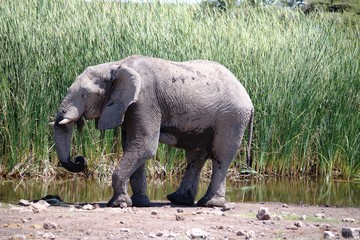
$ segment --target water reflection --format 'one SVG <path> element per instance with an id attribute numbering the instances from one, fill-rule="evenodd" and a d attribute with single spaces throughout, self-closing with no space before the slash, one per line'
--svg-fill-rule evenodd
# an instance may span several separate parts
<path id="1" fill-rule="evenodd" d="M 280 202 L 297 204 L 301 202 L 305 204 L 333 205 L 344 206 L 360 207 L 360 184 L 352 182 L 331 181 L 327 182 L 321 179 L 313 179 L 305 178 L 303 179 L 276 179 L 230 182 L 227 183 L 227 201 L 236 202 Z M 77 180 L 49 181 L 45 182 L 41 181 L 1 181 L 0 186 L 0 202 L 16 203 L 21 199 L 28 199 L 32 200 L 41 198 L 48 194 L 60 196 L 66 202 L 105 202 L 110 199 L 112 195 L 112 191 L 110 182 L 100 182 L 92 180 Z M 148 181 L 148 194 L 151 200 L 166 200 L 166 195 L 174 191 L 178 185 L 178 181 Z M 205 193 L 207 186 L 207 182 L 201 182 L 197 199 L 198 199 Z"/>

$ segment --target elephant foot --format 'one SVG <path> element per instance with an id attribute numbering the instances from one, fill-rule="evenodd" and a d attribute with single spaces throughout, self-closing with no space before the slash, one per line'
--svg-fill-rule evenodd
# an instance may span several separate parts
<path id="1" fill-rule="evenodd" d="M 123 194 L 118 196 L 114 194 L 114 195 L 110 201 L 108 202 L 106 206 L 109 207 L 118 207 L 122 208 L 131 207 L 132 205 L 132 201 L 130 197 L 126 194 Z"/>
<path id="2" fill-rule="evenodd" d="M 225 197 L 216 197 L 214 196 L 213 198 L 209 199 L 205 197 L 201 198 L 197 203 L 197 206 L 202 207 L 223 207 L 225 204 Z"/>
<path id="3" fill-rule="evenodd" d="M 148 207 L 150 206 L 150 202 L 149 198 L 145 195 L 132 195 L 131 199 L 132 203 L 132 206 L 141 207 Z"/>
<path id="4" fill-rule="evenodd" d="M 177 192 L 174 192 L 174 193 L 167 195 L 168 200 L 172 203 L 176 205 L 178 205 L 193 206 L 194 204 L 194 198 L 196 198 L 185 194 L 181 194 Z"/>

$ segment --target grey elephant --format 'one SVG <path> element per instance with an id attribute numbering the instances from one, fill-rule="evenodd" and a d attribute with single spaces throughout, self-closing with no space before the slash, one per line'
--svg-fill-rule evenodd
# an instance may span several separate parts
<path id="1" fill-rule="evenodd" d="M 97 129 L 104 130 L 121 126 L 122 134 L 123 155 L 112 175 L 113 196 L 106 206 L 149 206 L 150 202 L 146 194 L 146 181 L 145 162 L 154 156 L 159 142 L 186 150 L 187 167 L 179 187 L 174 193 L 168 195 L 168 199 L 174 204 L 183 205 L 193 205 L 197 193 L 201 169 L 208 158 L 212 160 L 212 175 L 206 194 L 197 202 L 197 206 L 223 206 L 225 202 L 226 175 L 228 167 L 239 149 L 245 130 L 249 125 L 249 138 L 247 150 L 247 160 L 250 165 L 250 151 L 254 109 L 250 97 L 242 85 L 230 71 L 219 63 L 202 60 L 176 62 L 138 55 L 134 55 L 121 60 L 89 67 L 77 77 L 61 104 L 55 120 L 54 135 L 57 154 L 63 167 L 72 172 L 82 171 L 86 165 L 85 157 L 79 156 L 72 159 L 70 153 L 73 126 L 77 123 L 81 125 L 82 119 L 95 119 Z M 133 194 L 131 199 L 127 192 L 127 184 L 129 179 Z"/>

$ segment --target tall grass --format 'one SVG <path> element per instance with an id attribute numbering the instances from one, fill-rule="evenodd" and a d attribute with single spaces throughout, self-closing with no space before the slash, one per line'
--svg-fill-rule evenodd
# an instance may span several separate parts
<path id="1" fill-rule="evenodd" d="M 24 0 L 0 1 L 0 159 L 1 176 L 53 175 L 61 170 L 56 168 L 57 162 L 51 128 L 47 125 L 53 118 L 61 101 L 72 82 L 87 66 L 120 59 L 135 53 L 174 60 L 205 59 L 217 61 L 231 69 L 248 90 L 254 102 L 256 114 L 253 148 L 254 152 L 254 169 L 261 173 L 285 175 L 294 174 L 313 174 L 331 177 L 339 174 L 343 178 L 360 177 L 360 54 L 359 37 L 360 33 L 359 18 L 345 15 L 332 15 L 319 13 L 306 16 L 299 12 L 275 8 L 247 7 L 232 9 L 224 13 L 209 12 L 197 5 L 132 4 L 102 1 Z M 100 175 L 110 170 L 121 154 L 119 131 L 109 131 L 101 133 L 95 129 L 93 122 L 87 122 L 83 134 L 76 133 L 74 137 L 75 151 L 90 158 L 91 169 Z M 184 168 L 184 152 L 161 145 L 154 160 L 149 162 L 148 167 L 153 173 L 159 171 L 159 166 L 167 171 Z M 234 165 L 239 166 L 244 159 L 242 153 Z"/>

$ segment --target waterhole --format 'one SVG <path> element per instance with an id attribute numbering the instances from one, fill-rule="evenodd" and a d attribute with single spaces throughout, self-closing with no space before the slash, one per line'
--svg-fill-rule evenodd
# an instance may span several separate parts
<path id="1" fill-rule="evenodd" d="M 280 202 L 290 204 L 300 204 L 323 205 L 355 207 L 360 207 L 360 183 L 339 181 L 327 181 L 323 179 L 312 179 L 308 178 L 296 179 L 281 178 L 277 179 L 238 181 L 227 181 L 226 199 L 230 202 Z M 0 202 L 17 204 L 20 199 L 34 200 L 39 199 L 47 195 L 57 195 L 67 203 L 83 203 L 106 202 L 112 197 L 112 190 L 110 182 L 101 182 L 93 180 L 88 180 L 81 179 L 77 180 L 59 180 L 43 181 L 27 180 L 7 181 L 2 180 L 0 184 Z M 166 201 L 166 195 L 176 190 L 180 181 L 167 181 L 149 180 L 147 190 L 150 201 Z M 196 200 L 200 199 L 205 192 L 209 182 L 202 181 L 199 187 L 199 191 Z"/>

